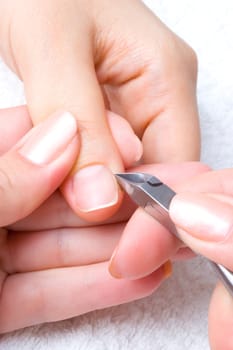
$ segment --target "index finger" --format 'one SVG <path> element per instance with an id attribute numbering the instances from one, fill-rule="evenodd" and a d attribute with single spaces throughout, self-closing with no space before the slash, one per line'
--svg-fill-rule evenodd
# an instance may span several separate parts
<path id="1" fill-rule="evenodd" d="M 149 274 L 170 258 L 174 256 L 178 249 L 182 246 L 181 242 L 153 218 L 141 209 L 138 209 L 129 221 L 125 228 L 117 249 L 111 260 L 110 267 L 110 272 L 113 276 L 118 277 L 135 279 Z M 199 173 L 207 171 L 207 167 L 199 163 L 184 163 L 180 164 L 174 164 L 142 166 L 135 170 L 153 174 L 157 177 L 174 188 L 176 188 L 185 181 Z"/>

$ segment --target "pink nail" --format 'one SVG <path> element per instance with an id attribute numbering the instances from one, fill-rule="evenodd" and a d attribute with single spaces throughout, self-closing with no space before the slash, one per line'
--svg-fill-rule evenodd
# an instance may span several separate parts
<path id="1" fill-rule="evenodd" d="M 81 169 L 74 175 L 73 180 L 73 190 L 75 194 L 76 199 L 76 203 L 80 210 L 86 212 L 102 209 L 113 205 L 117 203 L 118 197 L 118 189 L 116 181 L 113 175 L 109 169 L 105 166 L 100 164 L 93 164 L 85 167 Z"/>
<path id="2" fill-rule="evenodd" d="M 169 212 L 172 219 L 179 228 L 195 238 L 205 241 L 223 241 L 231 231 L 232 213 L 232 209 L 228 204 L 218 200 L 206 194 L 186 193 L 175 195 L 171 203 Z M 181 232 L 180 231 L 182 237 L 182 230 Z"/>
<path id="3" fill-rule="evenodd" d="M 25 158 L 31 162 L 38 165 L 42 165 L 50 163 L 57 159 L 64 151 L 73 139 L 77 133 L 77 124 L 76 120 L 72 114 L 68 112 L 65 112 L 61 114 L 56 114 L 50 117 L 31 130 L 20 142 L 17 147 L 19 153 Z"/>

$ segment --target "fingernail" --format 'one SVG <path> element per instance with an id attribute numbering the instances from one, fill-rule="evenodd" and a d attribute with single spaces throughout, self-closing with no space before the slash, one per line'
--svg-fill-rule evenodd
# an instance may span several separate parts
<path id="1" fill-rule="evenodd" d="M 142 157 L 143 153 L 143 148 L 142 144 L 140 140 L 137 136 L 138 135 L 134 135 L 134 140 L 133 138 L 134 144 L 134 148 L 133 146 L 134 154 L 134 161 L 135 163 L 139 161 Z"/>
<path id="2" fill-rule="evenodd" d="M 110 260 L 109 266 L 108 268 L 110 273 L 114 278 L 118 279 L 129 278 L 129 279 L 133 277 L 131 276 L 123 276 L 120 272 L 116 264 L 114 259 L 118 249 L 118 246 L 114 251 Z M 165 279 L 169 278 L 172 274 L 173 269 L 172 268 L 172 264 L 170 260 L 168 260 L 159 268 L 163 275 L 164 279 Z M 135 280 L 136 277 L 137 276 L 133 276 Z M 140 278 L 141 278 L 141 276 L 137 277 Z"/>
<path id="3" fill-rule="evenodd" d="M 173 269 L 172 268 L 172 264 L 170 260 L 168 260 L 168 261 L 164 263 L 162 267 L 163 269 L 164 278 L 169 278 L 172 274 Z"/>
<path id="4" fill-rule="evenodd" d="M 109 264 L 108 269 L 110 273 L 114 278 L 119 279 L 124 278 L 120 272 L 118 268 L 118 266 L 119 265 L 115 264 L 115 257 L 117 253 L 118 247 L 119 246 L 117 246 L 114 251 L 111 257 Z"/>
<path id="5" fill-rule="evenodd" d="M 175 196 L 172 201 L 170 206 L 169 213 L 176 226 L 181 229 L 180 235 L 187 234 L 192 237 L 205 241 L 220 241 L 224 240 L 230 231 L 232 213 L 228 205 L 206 194 L 183 193 Z"/>
<path id="6" fill-rule="evenodd" d="M 75 194 L 76 204 L 80 210 L 84 212 L 88 212 L 97 210 L 112 206 L 117 203 L 118 199 L 118 187 L 115 179 L 113 175 L 109 169 L 105 166 L 100 164 L 93 164 L 80 169 L 73 177 L 73 190 Z"/>
<path id="7" fill-rule="evenodd" d="M 56 114 L 50 117 L 31 130 L 19 144 L 18 151 L 22 156 L 31 162 L 38 165 L 44 165 L 50 163 L 58 158 L 61 154 L 67 147 L 73 139 L 77 132 L 77 123 L 73 115 L 68 112 L 65 112 L 61 114 Z"/>

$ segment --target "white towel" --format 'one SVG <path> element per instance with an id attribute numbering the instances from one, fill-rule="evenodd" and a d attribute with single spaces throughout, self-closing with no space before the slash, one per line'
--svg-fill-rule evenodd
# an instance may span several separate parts
<path id="1" fill-rule="evenodd" d="M 0 349 L 5 350 L 19 349 L 24 350 L 63 350 L 67 349 L 100 350 L 149 350 L 153 349 L 160 350 L 208 350 L 207 322 L 208 304 L 215 279 L 204 259 L 197 258 L 190 262 L 176 263 L 173 276 L 156 292 L 151 296 L 140 301 L 92 313 L 66 321 L 34 327 L 8 334 L 0 337 Z M 202 159 L 214 168 L 231 167 L 233 163 L 233 71 L 232 67 L 233 57 L 233 0 L 145 0 L 146 4 L 151 7 L 160 18 L 178 34 L 194 47 L 199 57 L 199 72 L 198 93 L 203 141 L 203 148 Z M 24 101 L 23 89 L 21 84 L 7 69 L 4 64 L 0 62 L 0 108 L 19 104 Z"/>

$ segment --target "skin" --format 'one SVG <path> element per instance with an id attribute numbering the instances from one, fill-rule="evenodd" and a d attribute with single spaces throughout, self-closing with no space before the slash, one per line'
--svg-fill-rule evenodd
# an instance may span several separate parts
<path id="1" fill-rule="evenodd" d="M 78 228 L 78 220 L 82 222 L 82 226 L 88 226 L 87 222 L 80 219 L 70 210 L 58 191 L 51 195 L 56 190 L 67 174 L 71 167 L 79 149 L 79 138 L 77 134 L 64 151 L 57 155 L 57 158 L 42 165 L 37 165 L 22 156 L 21 150 L 30 137 L 21 138 L 31 127 L 30 117 L 25 107 L 0 111 L 0 122 L 4 123 L 4 128 L 0 128 L 0 141 L 5 137 L 8 141 L 0 143 L 0 195 L 1 199 L 0 212 L 0 254 L 1 258 L 0 281 L 0 333 L 6 332 L 39 323 L 59 320 L 81 314 L 89 311 L 130 301 L 143 297 L 153 292 L 166 277 L 162 267 L 146 278 L 135 281 L 118 281 L 109 275 L 107 268 L 107 262 L 120 236 L 123 224 L 110 225 L 103 227 L 84 227 Z M 127 136 L 127 143 L 133 149 L 138 140 L 129 126 L 124 124 Z M 122 119 L 115 115 L 108 114 L 109 127 L 122 126 Z M 124 164 L 130 164 L 134 158 L 133 153 L 121 153 Z M 39 207 L 38 212 L 42 209 L 43 205 L 47 205 L 47 211 L 36 219 L 37 213 L 35 209 Z M 65 203 L 67 212 L 58 216 L 57 206 L 61 208 Z M 72 215 L 76 220 L 76 227 L 69 227 L 69 219 Z M 46 122 L 40 124 L 40 138 L 48 132 L 43 128 Z M 60 228 L 59 217 L 68 221 Z M 47 229 L 39 228 L 43 221 L 49 225 Z M 53 222 L 53 227 L 49 226 L 50 216 L 56 218 Z M 21 219 L 18 224 L 12 225 L 17 219 Z M 116 142 L 122 147 L 116 137 Z M 25 182 L 25 172 L 28 176 Z"/>
<path id="2" fill-rule="evenodd" d="M 195 93 L 196 75 L 196 57 L 192 50 L 167 28 L 138 1 L 94 1 L 90 2 L 82 1 L 51 1 L 44 2 L 27 0 L 23 2 L 7 1 L 0 4 L 1 21 L 0 30 L 1 53 L 9 67 L 23 80 L 32 121 L 36 123 L 58 109 L 70 110 L 76 117 L 80 126 L 81 150 L 76 162 L 75 171 L 90 164 L 97 159 L 109 166 L 112 171 L 120 171 L 126 166 L 119 146 L 114 141 L 107 122 L 106 107 L 123 115 L 143 142 L 143 163 L 197 159 L 199 155 L 199 136 Z M 109 226 L 114 233 L 106 247 L 106 251 L 93 256 L 93 252 L 77 261 L 71 256 L 70 261 L 59 261 L 48 253 L 40 264 L 28 252 L 38 252 L 39 247 L 43 247 L 38 222 L 29 216 L 25 221 L 21 220 L 19 224 L 21 232 L 17 232 L 17 225 L 8 232 L 2 229 L 1 250 L 2 269 L 1 276 L 2 285 L 0 330 L 3 332 L 41 322 L 56 320 L 76 314 L 145 296 L 153 291 L 164 277 L 160 270 L 140 280 L 115 281 L 106 274 L 106 261 L 110 256 L 122 230 L 120 224 L 116 230 Z M 213 349 L 232 348 L 232 301 L 222 286 L 217 286 L 210 308 L 210 341 Z M 158 242 L 164 250 L 161 256 L 150 254 L 150 264 L 142 268 L 136 264 L 136 270 L 129 269 L 128 276 L 134 279 L 148 274 L 168 257 L 173 256 L 181 244 L 165 235 L 165 243 L 157 233 Z M 69 283 L 68 301 L 73 301 L 74 312 L 64 305 L 58 310 L 50 300 L 66 300 L 67 295 L 56 295 L 52 285 L 48 283 L 50 274 L 56 272 L 57 283 Z M 64 190 L 64 195 L 67 201 L 80 217 L 90 220 L 101 220 L 112 215 L 117 208 L 117 204 L 95 213 L 84 213 L 72 203 L 72 193 Z M 106 305 L 100 295 L 87 295 L 86 300 L 77 302 L 77 290 L 85 296 L 87 283 L 83 277 L 94 271 L 99 280 L 87 281 L 98 291 L 105 282 L 110 295 L 105 295 Z M 184 235 L 184 239 L 198 251 L 218 261 L 222 259 L 213 247 L 193 240 Z M 40 200 L 57 187 L 69 170 L 63 163 L 62 171 L 51 175 L 52 189 L 44 186 L 46 190 Z M 32 200 L 26 212 L 22 212 L 21 202 L 16 200 L 15 217 L 10 217 L 9 223 L 26 215 L 40 204 Z M 53 230 L 43 231 L 43 238 L 54 241 L 65 231 L 57 230 L 55 220 Z M 87 242 L 82 242 L 83 234 L 80 239 L 85 248 L 95 240 L 101 242 L 97 229 L 93 232 L 89 227 Z M 15 313 L 30 295 L 31 308 L 27 309 L 23 319 Z M 48 201 L 65 209 L 66 215 L 69 211 L 58 192 Z M 213 184 L 212 192 L 216 191 L 220 174 L 215 174 L 207 181 L 205 189 Z M 226 196 L 215 199 L 231 208 L 228 192 Z M 26 237 L 23 227 L 29 232 L 32 220 L 38 229 Z M 183 174 L 191 177 L 199 171 L 195 167 Z M 139 217 L 139 212 L 131 220 L 146 220 L 149 228 L 151 227 L 148 218 Z M 231 240 L 227 241 L 223 249 L 230 255 Z M 78 143 L 69 156 L 74 160 L 78 150 Z M 67 237 L 72 240 L 77 232 L 68 230 Z M 176 186 L 176 180 L 163 177 L 169 184 Z M 31 122 L 25 117 L 21 125 L 28 127 Z M 9 246 L 15 253 L 15 259 L 9 258 Z M 155 172 L 163 178 L 162 168 L 156 167 Z M 43 217 L 41 211 L 32 213 L 33 217 Z M 219 314 L 224 325 L 219 332 Z M 36 286 L 33 291 L 28 287 L 28 281 Z M 220 184 L 224 183 L 228 175 L 224 173 Z M 12 135 L 19 137 L 19 130 L 13 130 Z M 232 261 L 227 259 L 226 266 L 232 267 Z M 4 142 L 8 146 L 12 145 L 9 138 Z M 153 172 L 153 168 L 139 168 Z M 84 227 L 85 221 L 77 218 Z M 152 240 L 149 234 L 145 242 Z M 162 230 L 156 226 L 156 233 Z M 77 91 L 82 91 L 82 95 L 78 96 Z M 147 251 L 147 247 L 142 246 L 142 250 Z M 187 191 L 193 188 L 188 184 Z M 132 16 L 125 16 L 128 11 Z M 201 167 L 200 172 L 207 171 Z M 49 180 L 46 176 L 42 181 Z"/>
<path id="3" fill-rule="evenodd" d="M 233 216 L 233 198 L 232 183 L 233 169 L 224 169 L 222 170 L 208 172 L 197 177 L 183 188 L 182 193 L 177 196 L 172 203 L 171 208 L 171 215 L 177 226 L 180 234 L 184 242 L 196 252 L 205 256 L 212 260 L 225 266 L 233 272 L 232 246 L 233 246 L 232 220 Z M 233 301 L 232 297 L 222 284 L 219 283 L 214 291 L 210 305 L 209 312 L 209 334 L 211 349 L 216 350 L 224 349 L 229 350 L 233 348 L 233 338 L 232 334 L 233 316 Z M 181 203 L 188 205 L 192 205 L 193 211 L 188 215 L 183 216 L 178 213 Z M 195 213 L 198 207 L 198 218 Z"/>
<path id="4" fill-rule="evenodd" d="M 192 49 L 172 32 L 139 0 L 94 0 L 90 1 L 78 0 L 52 0 L 46 1 L 32 0 L 12 1 L 0 1 L 0 51 L 6 63 L 23 81 L 29 110 L 33 123 L 37 123 L 55 111 L 66 110 L 76 116 L 80 130 L 81 148 L 71 175 L 66 180 L 62 187 L 63 194 L 71 207 L 79 216 L 89 221 L 100 221 L 110 217 L 119 207 L 122 196 L 119 192 L 112 203 L 95 210 L 84 211 L 74 202 L 77 194 L 85 196 L 84 185 L 73 191 L 73 176 L 81 169 L 94 163 L 105 164 L 112 172 L 123 171 L 125 167 L 122 160 L 121 153 L 112 136 L 107 121 L 106 108 L 118 113 L 125 118 L 142 141 L 143 147 L 142 163 L 174 162 L 199 159 L 199 134 L 198 117 L 195 91 L 196 87 L 197 61 Z"/>
<path id="5" fill-rule="evenodd" d="M 0 122 L 4 120 L 4 128 L 0 128 L 0 141 L 5 136 L 9 143 L 0 143 L 0 177 L 1 199 L 5 195 L 0 211 L 5 210 L 4 216 L 9 222 L 8 229 L 1 228 L 0 254 L 1 258 L 0 283 L 0 332 L 5 332 L 35 324 L 63 319 L 97 309 L 141 298 L 152 293 L 166 277 L 163 261 L 173 257 L 182 245 L 148 216 L 143 216 L 142 211 L 136 210 L 127 225 L 125 222 L 135 209 L 127 200 L 120 213 L 101 226 L 93 226 L 73 213 L 58 190 L 51 195 L 69 169 L 67 159 L 71 163 L 76 154 L 78 143 L 73 144 L 65 158 L 60 158 L 59 165 L 53 165 L 48 174 L 45 167 L 35 169 L 28 164 L 20 163 L 14 145 L 32 127 L 26 107 L 0 111 Z M 196 163 L 142 166 L 132 170 L 146 171 L 157 175 L 180 193 L 174 198 L 171 205 L 170 214 L 183 240 L 197 252 L 232 269 L 232 219 L 233 215 L 232 186 L 232 169 L 217 171 L 210 171 L 203 165 Z M 232 349 L 232 330 L 233 308 L 232 298 L 222 285 L 218 284 L 213 294 L 209 314 L 209 332 L 211 349 Z M 131 241 L 132 246 L 137 245 L 137 258 L 146 253 L 149 261 L 141 266 L 132 262 L 134 249 L 128 246 L 129 254 L 125 261 L 130 266 L 133 277 L 125 279 L 114 279 L 107 272 L 108 261 L 116 245 L 122 249 L 127 241 L 126 234 L 131 235 L 130 226 L 136 240 Z M 205 215 L 195 219 L 196 225 L 190 225 L 194 220 L 186 214 L 182 217 L 176 213 L 181 211 L 178 205 L 182 199 L 187 204 L 197 205 L 205 210 Z M 14 180 L 14 166 L 16 162 L 17 175 L 26 170 L 29 175 L 26 186 L 20 175 Z M 146 235 L 142 241 L 137 233 L 138 219 L 145 229 Z M 216 225 L 221 217 L 226 226 L 217 226 L 229 228 L 226 232 L 216 231 Z M 28 193 L 32 193 L 32 198 L 26 198 L 20 194 L 23 184 Z M 36 193 L 34 183 L 35 179 L 40 182 L 39 190 L 41 194 Z M 135 142 L 133 133 L 128 133 L 128 141 Z M 211 213 L 211 220 L 206 222 L 206 211 Z M 3 181 L 6 173 L 10 182 Z M 123 147 L 116 138 L 119 148 Z M 122 158 L 126 160 L 127 156 L 122 153 Z M 67 289 L 62 288 L 65 282 Z M 215 229 L 214 241 L 212 234 Z M 17 222 L 13 221 L 22 218 Z"/>
<path id="6" fill-rule="evenodd" d="M 192 165 L 191 172 L 188 176 L 188 169 L 179 164 L 179 168 L 173 168 L 171 179 L 168 174 L 163 174 L 163 170 L 168 171 L 168 166 L 164 168 L 146 166 L 145 170 L 158 176 L 175 189 L 178 193 L 172 200 L 169 211 L 171 218 L 175 224 L 182 241 L 195 252 L 223 265 L 233 272 L 232 246 L 233 242 L 233 234 L 232 230 L 233 222 L 233 192 L 232 187 L 233 169 L 227 169 L 212 171 L 203 165 Z M 117 277 L 133 280 L 148 275 L 158 267 L 160 263 L 168 258 L 167 252 L 172 256 L 182 244 L 178 241 L 141 209 L 137 209 L 126 225 L 110 265 L 110 272 Z M 214 291 L 209 308 L 209 337 L 212 350 L 233 349 L 232 327 L 233 323 L 233 302 L 232 295 L 219 283 Z M 181 176 L 183 171 L 185 175 L 184 182 L 174 181 L 177 175 Z M 143 236 L 140 230 L 143 226 Z"/>
<path id="7" fill-rule="evenodd" d="M 54 163 L 41 166 L 36 166 L 20 157 L 18 151 L 18 145 L 22 143 L 21 138 L 30 128 L 30 118 L 26 108 L 22 107 L 0 111 L 0 121 L 4 121 L 4 129 L 0 128 L 0 138 L 7 135 L 8 143 L 0 143 L 0 173 L 1 203 L 0 212 L 5 214 L 0 216 L 1 226 L 4 219 L 4 225 L 1 229 L 0 253 L 1 257 L 0 286 L 1 290 L 0 299 L 0 332 L 5 332 L 40 323 L 55 321 L 74 316 L 94 310 L 131 301 L 151 294 L 162 282 L 167 276 L 167 270 L 157 260 L 157 268 L 147 276 L 136 280 L 114 279 L 108 272 L 108 262 L 125 226 L 125 222 L 135 208 L 126 201 L 122 210 L 102 226 L 92 225 L 73 213 L 59 192 L 55 190 L 66 175 L 77 153 L 80 138 L 75 138 L 75 142 Z M 160 166 L 148 167 L 148 171 L 158 172 L 165 177 L 169 174 L 167 181 L 174 182 L 182 180 L 178 174 L 178 165 L 170 166 L 170 170 Z M 170 244 L 166 238 L 163 244 L 163 235 L 161 232 L 160 242 L 164 250 L 164 255 L 169 259 L 174 252 L 172 235 Z M 199 171 L 197 166 L 191 163 L 182 172 L 183 176 L 192 176 Z M 135 145 L 135 136 L 132 131 L 128 133 L 127 144 Z M 122 153 L 122 159 L 130 165 L 130 159 Z M 26 171 L 28 175 L 26 183 L 22 174 Z M 120 140 L 115 140 L 121 150 Z M 21 123 L 14 124 L 14 120 L 21 120 Z M 7 177 L 9 181 L 3 181 Z"/>

